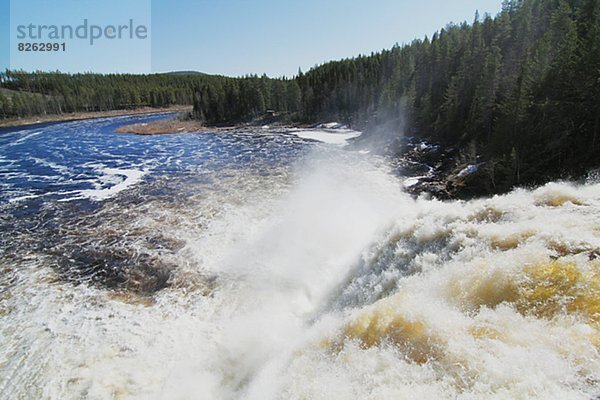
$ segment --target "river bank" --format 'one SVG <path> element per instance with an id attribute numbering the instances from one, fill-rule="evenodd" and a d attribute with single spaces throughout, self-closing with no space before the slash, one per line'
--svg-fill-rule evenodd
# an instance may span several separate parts
<path id="1" fill-rule="evenodd" d="M 173 106 L 175 107 L 157 108 L 147 107 L 125 110 L 100 111 L 94 112 L 82 112 L 51 115 L 36 116 L 24 118 L 0 120 L 0 128 L 5 128 L 25 126 L 48 123 L 59 122 L 66 122 L 97 118 L 112 117 L 131 115 L 154 114 L 169 112 L 184 112 L 192 110 L 191 106 Z"/>
<path id="2" fill-rule="evenodd" d="M 317 125 L 309 125 L 296 123 L 292 123 L 289 114 L 284 113 L 274 116 L 266 114 L 249 121 L 232 121 L 229 123 L 219 125 L 209 124 L 208 125 L 199 120 L 192 117 L 190 113 L 182 113 L 171 118 L 148 122 L 125 125 L 115 130 L 118 133 L 131 133 L 141 135 L 170 134 L 187 133 L 210 130 L 211 131 L 233 131 L 241 129 L 268 129 L 277 127 L 282 129 L 311 128 Z"/>
<path id="3" fill-rule="evenodd" d="M 201 121 L 190 118 L 186 112 L 170 118 L 126 125 L 115 130 L 119 133 L 131 133 L 139 135 L 172 134 L 206 131 L 232 132 L 240 130 L 261 132 L 272 131 L 294 134 L 302 133 L 301 137 L 334 144 L 344 144 L 348 142 L 353 150 L 366 151 L 383 156 L 388 159 L 398 175 L 407 178 L 404 184 L 404 190 L 416 197 L 425 193 L 441 200 L 461 199 L 465 200 L 507 193 L 516 187 L 522 186 L 541 185 L 552 180 L 564 178 L 571 180 L 581 178 L 582 174 L 573 173 L 560 175 L 546 175 L 541 172 L 533 178 L 517 183 L 505 178 L 502 174 L 506 174 L 498 160 L 486 158 L 458 145 L 454 146 L 445 146 L 439 143 L 431 143 L 420 137 L 407 137 L 400 134 L 390 135 L 385 130 L 366 127 L 357 129 L 365 134 L 349 138 L 341 134 L 351 130 L 346 125 L 334 122 L 311 124 L 294 123 L 289 116 L 283 115 L 274 117 L 266 115 L 247 122 L 223 126 L 205 125 Z"/>
<path id="4" fill-rule="evenodd" d="M 118 133 L 131 133 L 139 135 L 173 134 L 178 133 L 189 133 L 207 130 L 212 128 L 205 127 L 200 121 L 186 118 L 181 115 L 176 116 L 176 117 L 147 122 L 138 123 L 121 126 L 114 131 Z"/>

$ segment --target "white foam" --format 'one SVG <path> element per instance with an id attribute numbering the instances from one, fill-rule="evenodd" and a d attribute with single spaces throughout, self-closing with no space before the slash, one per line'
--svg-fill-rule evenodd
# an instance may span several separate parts
<path id="1" fill-rule="evenodd" d="M 282 178 L 234 175 L 218 183 L 222 187 L 181 203 L 151 202 L 116 211 L 113 220 L 100 221 L 99 228 L 117 231 L 152 230 L 188 244 L 170 259 L 176 264 L 174 275 L 181 282 L 155 295 L 156 303 L 148 307 L 111 300 L 110 291 L 62 282 L 49 266 L 41 267 L 44 257 L 34 257 L 18 266 L 0 275 L 0 334 L 0 391 L 8 398 L 87 398 L 326 399 L 432 398 L 437 399 L 587 399 L 599 396 L 600 358 L 591 338 L 598 337 L 597 328 L 580 315 L 558 307 L 554 317 L 537 316 L 511 305 L 509 300 L 495 304 L 494 289 L 505 282 L 527 283 L 526 268 L 565 253 L 569 263 L 584 270 L 600 247 L 600 185 L 552 184 L 536 190 L 522 190 L 489 199 L 451 202 L 412 198 L 401 192 L 399 182 L 384 167 L 349 159 L 300 164 L 291 183 Z M 383 339 L 369 348 L 349 339 L 338 347 L 330 345 L 348 324 L 370 314 L 373 337 Z M 205 295 L 186 283 L 207 273 L 217 276 L 216 289 Z M 141 180 L 140 170 L 103 169 L 106 179 Z M 410 358 L 411 343 L 426 348 L 433 360 L 421 363 Z M 380 336 L 385 327 L 398 334 L 395 341 Z M 422 323 L 402 335 L 404 321 Z M 328 147 L 327 152 L 348 153 Z"/>
<path id="2" fill-rule="evenodd" d="M 40 158 L 34 157 L 30 157 L 35 163 L 48 167 L 62 174 L 70 174 L 72 170 L 68 167 L 49 161 Z"/>
<path id="3" fill-rule="evenodd" d="M 94 189 L 85 189 L 74 192 L 78 194 L 78 196 L 62 199 L 59 201 L 64 202 L 82 199 L 88 199 L 96 201 L 101 201 L 110 198 L 136 184 L 141 181 L 143 177 L 147 172 L 145 171 L 130 169 L 102 168 L 101 171 L 104 175 L 99 178 L 101 184 L 95 184 L 100 188 Z M 104 185 L 114 183 L 111 187 L 101 188 Z M 121 181 L 121 177 L 125 177 L 125 179 Z"/>
<path id="4" fill-rule="evenodd" d="M 21 144 L 29 140 L 30 139 L 39 135 L 43 132 L 42 131 L 40 131 L 36 132 L 28 133 L 14 141 L 6 145 L 10 147 Z M 24 131 L 27 132 L 29 131 Z"/>
<path id="5" fill-rule="evenodd" d="M 330 122 L 328 123 L 323 123 L 318 125 L 317 128 L 334 129 L 346 129 L 346 125 L 343 124 L 338 122 Z"/>
<path id="6" fill-rule="evenodd" d="M 403 186 L 406 187 L 410 187 L 415 185 L 419 183 L 421 178 L 423 178 L 423 176 L 420 176 L 416 177 L 412 177 L 408 178 L 403 181 Z"/>
<path id="7" fill-rule="evenodd" d="M 361 135 L 361 132 L 356 131 L 349 129 L 325 129 L 321 130 L 317 129 L 313 130 L 309 129 L 302 129 L 298 130 L 291 130 L 287 132 L 302 138 L 340 146 L 344 146 L 348 144 L 348 140 L 355 138 Z"/>
<path id="8" fill-rule="evenodd" d="M 9 202 L 12 203 L 18 202 L 30 199 L 37 198 L 42 196 L 44 195 L 24 195 L 19 197 L 11 198 L 10 197 Z"/>

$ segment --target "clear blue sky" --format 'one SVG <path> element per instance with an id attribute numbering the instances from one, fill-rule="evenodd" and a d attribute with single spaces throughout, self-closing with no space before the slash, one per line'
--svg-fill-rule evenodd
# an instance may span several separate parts
<path id="1" fill-rule="evenodd" d="M 151 72 L 161 72 L 177 70 L 191 70 L 235 76 L 250 73 L 266 73 L 271 76 L 294 75 L 300 67 L 305 71 L 313 66 L 330 60 L 366 54 L 429 35 L 451 22 L 472 21 L 476 10 L 494 15 L 500 10 L 502 0 L 370 0 L 366 1 L 328 0 L 148 0 L 151 4 L 152 19 L 151 34 Z M 0 69 L 9 66 L 10 0 L 0 0 Z M 51 2 L 56 12 L 67 13 L 73 2 L 101 4 L 101 0 L 37 0 Z M 127 63 L 120 63 L 118 72 L 129 72 Z M 11 0 L 15 2 L 29 2 L 29 0 Z"/>

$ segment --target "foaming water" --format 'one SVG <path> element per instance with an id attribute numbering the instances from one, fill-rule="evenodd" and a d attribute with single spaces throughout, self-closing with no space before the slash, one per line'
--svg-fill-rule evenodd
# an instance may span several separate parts
<path id="1" fill-rule="evenodd" d="M 112 130 L 129 119 L 108 119 L 58 125 L 1 136 L 0 171 L 4 174 L 0 222 L 4 234 L 0 242 L 0 398 L 237 399 L 385 399 L 394 398 L 487 399 L 588 399 L 600 396 L 600 183 L 577 184 L 555 182 L 533 190 L 521 190 L 487 199 L 451 202 L 411 197 L 402 191 L 403 180 L 391 174 L 384 160 L 275 131 L 195 134 L 146 137 L 112 134 Z"/>

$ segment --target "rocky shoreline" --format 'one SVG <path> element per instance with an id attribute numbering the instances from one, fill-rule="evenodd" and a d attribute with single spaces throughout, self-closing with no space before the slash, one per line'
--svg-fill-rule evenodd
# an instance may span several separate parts
<path id="1" fill-rule="evenodd" d="M 426 166 L 428 170 L 426 174 L 408 178 L 404 185 L 406 191 L 417 196 L 423 193 L 428 193 L 441 200 L 458 199 L 469 199 L 475 197 L 494 195 L 494 189 L 488 184 L 485 170 L 486 162 L 464 162 L 460 160 L 459 153 L 456 148 L 445 148 L 439 145 L 433 145 L 423 141 L 419 141 L 415 143 L 408 143 L 402 155 L 397 156 L 405 166 L 400 168 L 400 172 L 405 176 L 411 176 L 411 169 L 411 165 L 416 165 L 421 167 Z"/>

